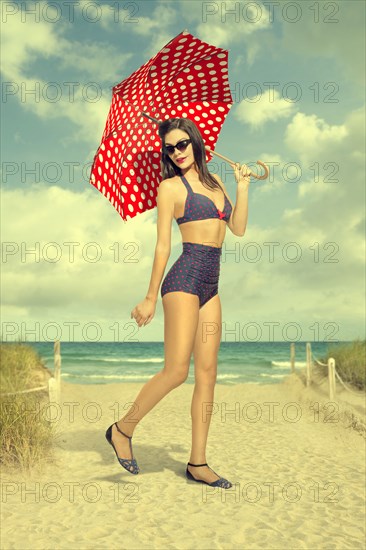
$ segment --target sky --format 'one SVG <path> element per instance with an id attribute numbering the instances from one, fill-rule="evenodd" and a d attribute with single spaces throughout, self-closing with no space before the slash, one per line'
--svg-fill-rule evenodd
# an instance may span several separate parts
<path id="1" fill-rule="evenodd" d="M 1 225 L 2 259 L 1 264 L 2 340 L 41 341 L 163 341 L 164 319 L 160 291 L 154 319 L 141 329 L 131 317 L 131 310 L 144 299 L 148 290 L 156 241 L 156 207 L 125 223 L 105 197 L 89 183 L 90 168 L 104 130 L 114 86 L 125 79 L 185 29 L 199 39 L 229 50 L 229 80 L 234 102 L 222 128 L 215 151 L 255 169 L 257 159 L 271 168 L 268 180 L 250 179 L 249 212 L 246 234 L 238 238 L 227 229 L 222 256 L 219 289 L 222 307 L 222 341 L 342 341 L 365 337 L 365 3 L 361 1 L 312 2 L 257 2 L 143 1 L 12 2 L 2 1 L 1 63 L 2 91 L 1 114 Z M 235 205 L 236 182 L 228 164 L 215 158 L 208 165 L 209 171 L 218 173 Z M 164 275 L 182 252 L 180 231 L 173 219 L 171 254 Z"/>

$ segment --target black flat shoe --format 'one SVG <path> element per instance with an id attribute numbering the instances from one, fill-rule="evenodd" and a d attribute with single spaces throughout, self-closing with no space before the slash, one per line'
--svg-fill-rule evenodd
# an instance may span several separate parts
<path id="1" fill-rule="evenodd" d="M 219 479 L 213 482 L 209 483 L 205 481 L 194 478 L 192 474 L 190 473 L 188 469 L 188 465 L 196 467 L 204 466 L 208 466 L 208 464 L 207 463 L 201 464 L 196 465 L 189 462 L 187 464 L 186 472 L 186 476 L 189 480 L 197 482 L 206 484 L 212 487 L 221 487 L 227 489 L 231 487 L 232 487 L 232 483 L 224 478 L 223 477 L 219 477 Z M 213 472 L 217 475 L 213 470 L 209 467 Z"/>
<path id="2" fill-rule="evenodd" d="M 139 474 L 139 468 L 135 459 L 134 458 L 130 459 L 125 459 L 118 457 L 117 452 L 112 440 L 112 429 L 113 423 L 107 430 L 105 434 L 107 440 L 112 446 L 114 450 L 118 460 L 122 467 L 126 469 L 129 472 L 133 474 Z M 129 439 L 129 443 L 131 452 L 131 456 L 133 457 L 132 444 L 131 442 L 132 436 L 129 436 L 120 430 L 116 421 L 115 426 L 120 433 Z M 132 465 L 132 470 L 130 469 Z"/>

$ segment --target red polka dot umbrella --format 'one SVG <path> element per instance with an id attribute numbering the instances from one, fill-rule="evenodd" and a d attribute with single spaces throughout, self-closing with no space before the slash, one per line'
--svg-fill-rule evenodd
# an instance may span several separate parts
<path id="1" fill-rule="evenodd" d="M 95 155 L 89 182 L 98 189 L 112 204 L 124 221 L 155 207 L 158 187 L 161 180 L 161 140 L 158 134 L 158 121 L 176 117 L 190 119 L 198 126 L 205 144 L 213 152 L 221 129 L 233 102 L 228 81 L 228 51 L 209 44 L 195 37 L 185 30 L 170 41 L 162 50 L 126 79 L 114 87 L 111 105 L 101 143 Z M 211 152 L 206 150 L 206 161 L 212 160 Z"/>

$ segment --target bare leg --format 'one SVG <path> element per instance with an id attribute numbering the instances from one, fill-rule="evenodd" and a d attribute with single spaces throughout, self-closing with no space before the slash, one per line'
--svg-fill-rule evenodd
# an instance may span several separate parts
<path id="1" fill-rule="evenodd" d="M 189 462 L 196 464 L 206 463 L 206 446 L 211 419 L 211 415 L 214 399 L 214 394 L 217 372 L 217 357 L 220 345 L 222 328 L 221 323 L 222 315 L 220 298 L 217 294 L 205 304 L 199 311 L 199 318 L 194 347 L 195 383 L 191 406 L 192 428 L 192 447 Z M 210 483 L 216 481 L 219 477 L 208 466 L 196 467 L 188 466 L 188 469 L 196 479 L 200 479 Z"/>
<path id="2" fill-rule="evenodd" d="M 125 434 L 132 436 L 137 423 L 167 394 L 186 380 L 189 370 L 190 361 L 198 322 L 199 308 L 198 296 L 182 292 L 171 292 L 163 296 L 162 300 L 164 312 L 164 347 L 165 359 L 164 368 L 145 383 L 129 410 L 117 423 L 119 427 Z M 132 458 L 130 451 L 128 439 L 118 432 L 117 428 L 113 424 L 112 431 L 112 439 L 119 457 L 128 459 Z"/>

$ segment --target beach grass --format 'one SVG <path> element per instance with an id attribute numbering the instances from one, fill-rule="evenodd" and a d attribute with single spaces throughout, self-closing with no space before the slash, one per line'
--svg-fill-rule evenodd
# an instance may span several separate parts
<path id="1" fill-rule="evenodd" d="M 0 343 L 0 389 L 1 397 L 0 420 L 0 462 L 2 466 L 13 467 L 28 470 L 50 458 L 53 436 L 51 425 L 44 414 L 44 405 L 48 405 L 48 394 L 47 383 L 51 374 L 34 348 L 29 345 L 21 343 Z M 46 385 L 46 389 L 28 393 L 20 393 L 13 395 L 5 395 L 3 394 L 18 392 Z"/>
<path id="2" fill-rule="evenodd" d="M 362 340 L 359 338 L 349 343 L 341 344 L 336 344 L 329 346 L 326 356 L 320 359 L 323 363 L 327 363 L 329 357 L 335 358 L 335 368 L 342 380 L 360 390 L 365 390 L 366 386 L 366 340 Z M 328 374 L 328 366 L 317 365 L 324 375 Z"/>

